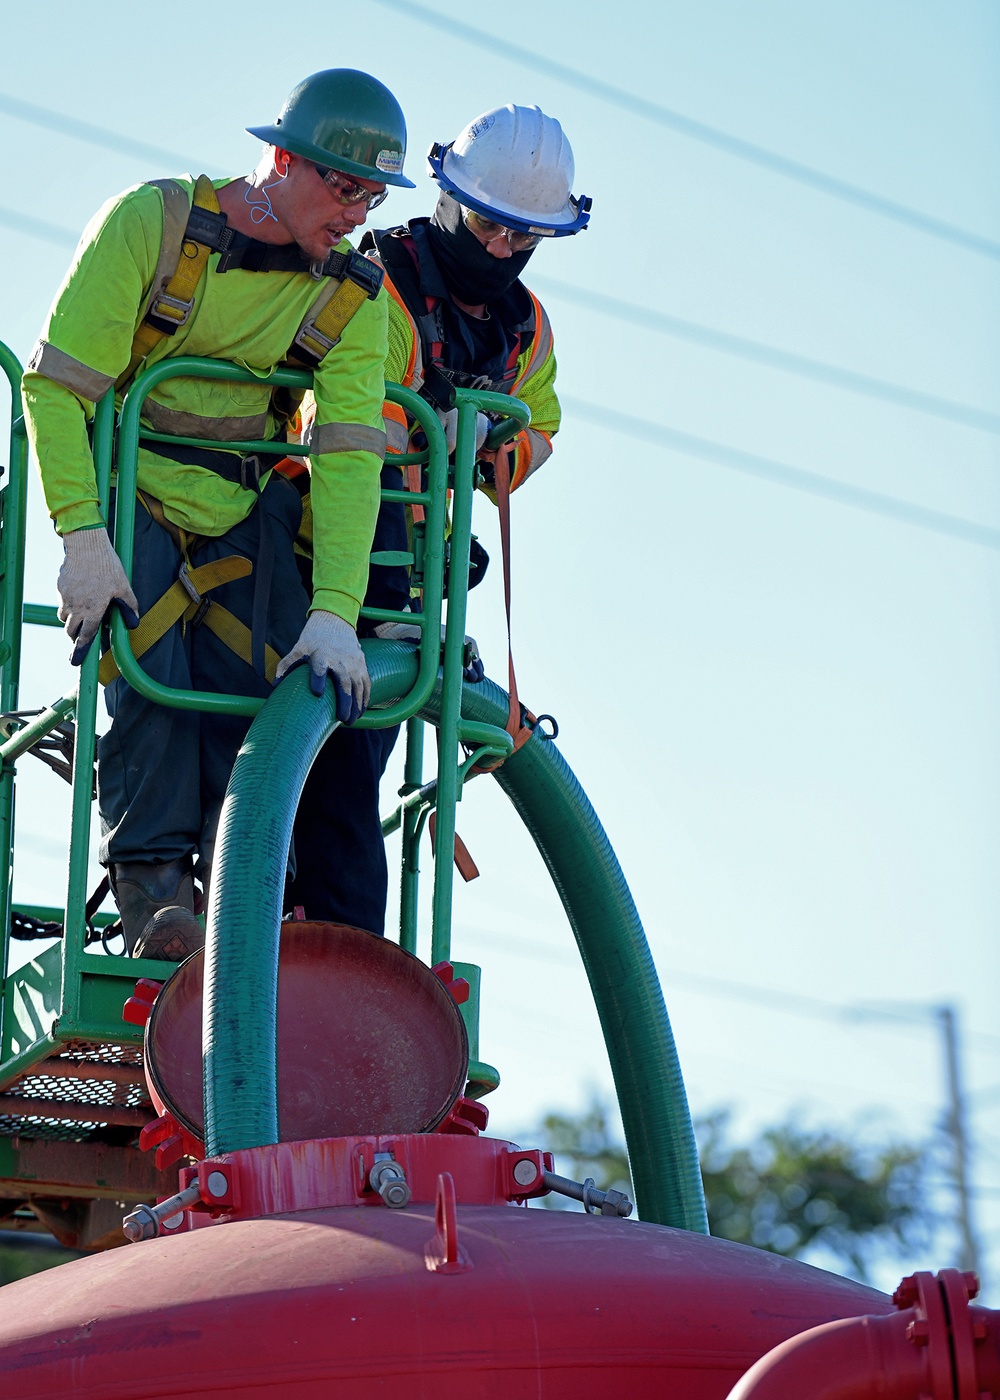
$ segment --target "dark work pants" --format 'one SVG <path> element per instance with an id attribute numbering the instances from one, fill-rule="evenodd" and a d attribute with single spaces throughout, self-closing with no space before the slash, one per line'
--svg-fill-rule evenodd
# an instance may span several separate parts
<path id="1" fill-rule="evenodd" d="M 105 689 L 112 725 L 99 744 L 98 785 L 102 835 L 100 857 L 103 863 L 137 861 L 159 863 L 193 854 L 210 864 L 225 789 L 250 720 L 164 707 L 148 701 L 119 678 Z M 224 535 L 204 542 L 192 555 L 193 567 L 236 553 L 255 562 L 253 574 L 214 589 L 208 595 L 250 627 L 252 623 L 262 528 L 270 532 L 273 560 L 265 633 L 267 641 L 281 657 L 294 645 L 304 624 L 309 603 L 292 548 L 301 518 L 301 498 L 288 482 L 274 473 L 251 514 Z M 266 696 L 273 687 L 203 626 L 182 628 L 178 623 L 141 657 L 141 665 L 155 680 L 175 687 Z M 136 502 L 134 587 L 142 614 L 176 581 L 182 558 L 172 537 Z"/>
<path id="2" fill-rule="evenodd" d="M 383 729 L 338 728 L 321 750 L 306 781 L 294 828 L 295 875 L 288 887 L 286 907 L 301 906 L 308 918 L 352 925 L 381 935 L 384 931 L 388 876 L 379 812 L 379 783 L 399 734 L 399 725 Z M 409 573 L 405 567 L 372 565 L 365 602 L 369 606 L 403 610 L 409 599 Z M 404 508 L 399 503 L 382 503 L 377 523 L 372 552 L 408 550 Z M 387 464 L 382 471 L 382 486 L 400 489 L 401 470 Z M 362 622 L 358 635 L 372 636 L 373 628 Z"/>

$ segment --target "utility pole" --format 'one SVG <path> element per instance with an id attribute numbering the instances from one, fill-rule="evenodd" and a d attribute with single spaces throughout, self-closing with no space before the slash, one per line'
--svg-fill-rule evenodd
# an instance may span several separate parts
<path id="1" fill-rule="evenodd" d="M 957 1011 L 950 1005 L 889 1003 L 879 1006 L 856 1006 L 846 1010 L 850 1019 L 893 1021 L 935 1021 L 941 1031 L 944 1054 L 946 1105 L 942 1126 L 951 1148 L 950 1174 L 956 1197 L 955 1223 L 958 1235 L 958 1265 L 961 1269 L 975 1272 L 981 1279 L 980 1254 L 972 1219 L 972 1190 L 969 1179 L 970 1143 L 960 1068 L 960 1056 Z"/>
<path id="2" fill-rule="evenodd" d="M 951 1142 L 953 1162 L 952 1169 L 957 1201 L 957 1222 L 959 1237 L 959 1268 L 980 1274 L 979 1251 L 972 1224 L 971 1195 L 969 1180 L 969 1141 L 966 1123 L 966 1112 L 960 1074 L 957 1019 L 953 1006 L 943 1005 L 935 1009 L 944 1044 L 948 1108 L 944 1127 Z"/>

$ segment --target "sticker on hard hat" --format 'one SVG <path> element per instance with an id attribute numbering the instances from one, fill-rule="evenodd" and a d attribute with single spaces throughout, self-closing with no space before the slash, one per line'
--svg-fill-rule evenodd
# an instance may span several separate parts
<path id="1" fill-rule="evenodd" d="M 486 132 L 495 124 L 496 117 L 491 114 L 487 114 L 477 120 L 469 126 L 468 131 L 469 138 L 473 139 Z"/>
<path id="2" fill-rule="evenodd" d="M 381 150 L 377 155 L 375 163 L 377 169 L 388 174 L 401 174 L 403 167 L 403 152 L 391 150 Z"/>

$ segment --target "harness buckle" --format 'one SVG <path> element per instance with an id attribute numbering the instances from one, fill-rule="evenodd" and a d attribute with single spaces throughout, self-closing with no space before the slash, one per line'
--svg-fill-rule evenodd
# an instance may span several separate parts
<path id="1" fill-rule="evenodd" d="M 384 279 L 384 272 L 382 268 L 359 252 L 351 249 L 344 274 L 345 278 L 353 282 L 367 293 L 368 298 L 374 300 L 378 295 Z"/>
<path id="2" fill-rule="evenodd" d="M 193 629 L 201 625 L 207 613 L 212 606 L 212 600 L 206 597 L 203 597 L 193 618 L 190 619 L 189 626 Z"/>
<path id="3" fill-rule="evenodd" d="M 315 361 L 317 366 L 335 345 L 339 344 L 339 337 L 333 339 L 320 332 L 314 324 L 307 322 L 298 332 L 292 344 L 305 353 L 310 362 Z"/>
<path id="4" fill-rule="evenodd" d="M 169 295 L 166 291 L 162 291 L 153 300 L 145 319 L 168 335 L 172 335 L 188 321 L 194 306 L 194 298 L 187 301 Z"/>
<path id="5" fill-rule="evenodd" d="M 228 224 L 227 217 L 222 213 L 203 208 L 196 204 L 191 209 L 185 231 L 185 240 L 200 243 L 214 250 L 225 252 L 232 241 L 235 231 Z"/>
<path id="6" fill-rule="evenodd" d="M 202 596 L 192 582 L 190 576 L 189 567 L 186 560 L 181 563 L 178 575 L 178 579 L 185 590 L 195 605 L 200 605 L 202 602 Z"/>
<path id="7" fill-rule="evenodd" d="M 256 454 L 240 458 L 240 484 L 243 489 L 253 491 L 258 494 L 260 493 L 260 479 L 263 469 L 260 457 Z"/>

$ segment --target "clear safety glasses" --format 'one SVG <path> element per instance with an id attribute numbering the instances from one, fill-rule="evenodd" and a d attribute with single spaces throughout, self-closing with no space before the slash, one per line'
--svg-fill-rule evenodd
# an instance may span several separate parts
<path id="1" fill-rule="evenodd" d="M 342 205 L 352 206 L 365 203 L 369 211 L 381 205 L 388 196 L 388 189 L 373 193 L 347 175 L 332 168 L 313 163 L 315 169 L 322 179 L 335 194 Z"/>
<path id="2" fill-rule="evenodd" d="M 514 230 L 490 220 L 471 210 L 465 210 L 464 219 L 466 226 L 481 240 L 488 244 L 501 235 L 505 236 L 512 252 L 521 252 L 531 250 L 538 246 L 542 239 L 541 235 L 529 234 Z"/>

